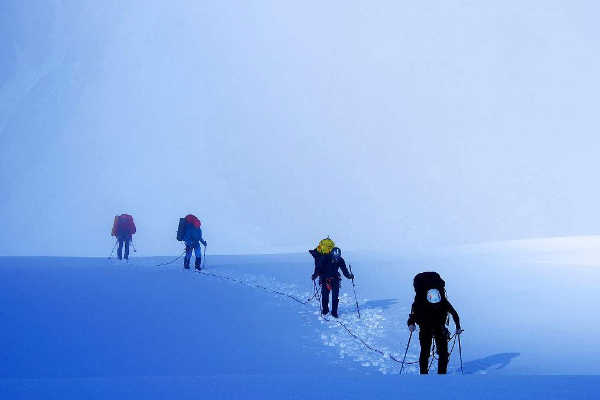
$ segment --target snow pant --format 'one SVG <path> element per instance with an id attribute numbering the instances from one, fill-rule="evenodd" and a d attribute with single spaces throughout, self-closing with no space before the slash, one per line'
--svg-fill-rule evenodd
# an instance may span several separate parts
<path id="1" fill-rule="evenodd" d="M 331 279 L 332 305 L 332 314 L 337 314 L 339 301 L 340 279 L 338 278 Z M 320 279 L 321 286 L 322 308 L 323 315 L 329 312 L 329 295 L 330 291 L 327 285 L 327 279 Z"/>
<path id="2" fill-rule="evenodd" d="M 201 249 L 199 241 L 194 241 L 192 242 L 186 242 L 186 246 L 185 248 L 186 254 L 184 260 L 184 268 L 190 268 L 190 262 L 192 255 L 192 250 L 194 253 L 196 258 L 195 263 L 195 267 L 200 270 L 201 258 Z"/>
<path id="3" fill-rule="evenodd" d="M 420 326 L 419 339 L 421 348 L 419 362 L 420 370 L 420 374 L 428 374 L 428 369 L 429 359 L 432 345 L 432 341 L 435 337 L 436 350 L 438 357 L 438 374 L 446 374 L 449 359 L 448 348 L 448 337 L 446 328 L 444 326 L 438 327 L 430 327 Z"/>
<path id="4" fill-rule="evenodd" d="M 120 259 L 121 261 L 122 257 L 123 244 L 125 244 L 125 259 L 128 260 L 129 256 L 129 251 L 130 241 L 119 237 L 118 241 L 118 245 L 117 254 L 119 261 Z"/>

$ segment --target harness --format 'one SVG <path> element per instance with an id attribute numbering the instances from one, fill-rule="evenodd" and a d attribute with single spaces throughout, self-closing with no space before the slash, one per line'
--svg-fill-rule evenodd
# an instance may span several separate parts
<path id="1" fill-rule="evenodd" d="M 329 277 L 328 279 L 327 277 L 325 281 L 327 289 L 330 291 L 332 291 L 332 282 L 333 278 Z"/>

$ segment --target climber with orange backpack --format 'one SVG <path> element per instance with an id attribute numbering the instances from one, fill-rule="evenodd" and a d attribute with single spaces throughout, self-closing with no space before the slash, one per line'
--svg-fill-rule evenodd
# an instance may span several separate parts
<path id="1" fill-rule="evenodd" d="M 131 215 L 126 214 L 122 214 L 118 216 L 115 216 L 111 233 L 111 235 L 117 238 L 118 244 L 117 255 L 119 260 L 122 260 L 123 256 L 123 245 L 125 245 L 125 252 L 124 256 L 125 260 L 129 260 L 129 252 L 130 242 L 132 242 L 132 235 L 136 233 L 136 227 L 133 219 Z"/>
<path id="2" fill-rule="evenodd" d="M 201 254 L 200 243 L 202 243 L 206 249 L 207 243 L 202 237 L 201 222 L 195 215 L 189 214 L 185 217 L 180 219 L 177 234 L 177 241 L 185 241 L 185 250 L 186 254 L 184 260 L 184 268 L 189 270 L 193 250 L 195 256 L 195 269 L 199 271 L 201 270 Z"/>

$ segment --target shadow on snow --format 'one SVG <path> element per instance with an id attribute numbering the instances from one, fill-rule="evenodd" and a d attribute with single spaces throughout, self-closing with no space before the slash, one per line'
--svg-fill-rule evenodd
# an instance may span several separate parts
<path id="1" fill-rule="evenodd" d="M 379 308 L 384 310 L 388 309 L 397 304 L 398 304 L 398 300 L 396 299 L 383 299 L 379 300 L 374 300 L 366 301 L 362 303 L 358 303 L 361 309 L 374 309 Z"/>
<path id="2" fill-rule="evenodd" d="M 518 357 L 521 353 L 512 352 L 514 353 L 500 353 L 483 358 L 467 362 L 463 364 L 464 374 L 485 374 L 505 368 L 512 360 L 514 358 Z M 456 372 L 460 372 L 459 368 Z"/>

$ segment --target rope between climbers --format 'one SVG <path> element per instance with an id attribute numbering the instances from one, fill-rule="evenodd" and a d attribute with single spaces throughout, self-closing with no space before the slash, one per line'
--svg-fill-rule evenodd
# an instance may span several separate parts
<path id="1" fill-rule="evenodd" d="M 257 288 L 289 298 L 303 305 L 308 305 L 312 300 L 316 299 L 320 302 L 321 299 L 320 292 L 315 284 L 314 293 L 307 301 L 303 301 L 291 295 L 259 285 L 243 281 L 238 279 L 207 272 L 203 270 L 199 272 L 205 275 L 242 284 L 248 286 Z M 337 319 L 333 322 L 336 322 L 347 331 L 348 334 L 361 343 L 368 349 L 388 358 L 397 363 L 402 364 L 402 362 L 390 354 L 373 347 L 349 329 L 347 325 Z M 184 251 L 183 253 L 171 261 L 153 266 L 151 267 L 157 267 L 172 264 L 183 256 L 186 252 Z M 451 355 L 455 347 L 456 339 L 457 335 L 455 334 L 447 340 L 449 342 L 454 339 L 452 347 L 449 353 L 449 357 Z M 320 313 L 319 314 L 320 318 L 328 322 L 332 321 Z M 419 360 L 414 362 L 404 362 L 403 365 L 409 365 L 418 364 Z M 431 362 L 436 359 L 434 351 L 432 348 L 432 358 Z"/>
<path id="2" fill-rule="evenodd" d="M 311 298 L 306 301 L 303 301 L 291 295 L 259 285 L 245 282 L 241 280 L 211 273 L 201 271 L 202 274 L 214 277 L 239 283 L 244 285 L 258 288 L 270 292 L 287 297 L 303 305 L 307 305 L 312 300 L 316 298 L 320 300 L 320 297 L 317 289 L 315 287 L 315 293 Z M 349 329 L 347 325 L 338 320 L 334 321 L 344 328 L 350 335 L 361 343 L 367 348 L 385 357 L 389 358 L 393 361 L 401 364 L 402 362 L 390 354 L 373 347 L 366 342 Z M 320 317 L 329 323 L 331 320 L 320 314 Z M 404 363 L 404 365 L 416 364 L 418 361 L 416 362 Z"/>

